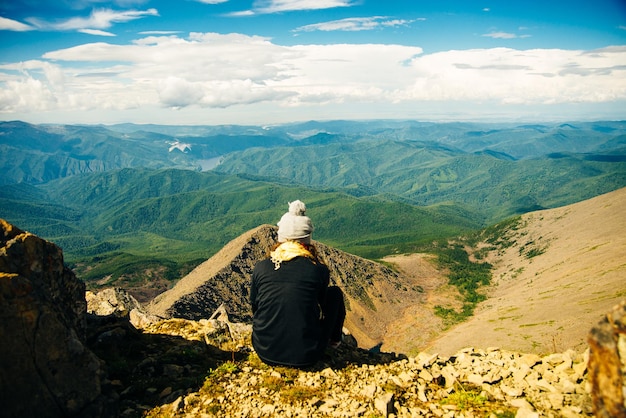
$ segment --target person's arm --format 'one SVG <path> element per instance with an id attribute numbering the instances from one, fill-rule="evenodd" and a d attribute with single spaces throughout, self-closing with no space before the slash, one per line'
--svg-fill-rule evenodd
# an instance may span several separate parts
<path id="1" fill-rule="evenodd" d="M 257 292 L 258 292 L 257 288 L 256 271 L 254 271 L 252 275 L 250 289 L 250 301 L 253 315 L 256 311 L 258 306 L 257 297 Z"/>
<path id="2" fill-rule="evenodd" d="M 318 301 L 321 307 L 322 306 L 323 306 L 325 299 L 326 294 L 326 290 L 328 287 L 330 283 L 330 273 L 328 267 L 324 266 L 323 265 L 323 269 L 319 269 L 323 272 L 321 274 L 321 279 L 322 285 L 318 293 Z"/>

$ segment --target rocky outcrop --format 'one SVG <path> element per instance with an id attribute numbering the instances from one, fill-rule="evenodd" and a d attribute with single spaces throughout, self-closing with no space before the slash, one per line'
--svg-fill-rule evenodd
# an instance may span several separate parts
<path id="1" fill-rule="evenodd" d="M 590 380 L 592 387 L 594 411 L 597 418 L 626 417 L 626 406 L 624 400 L 626 389 L 626 302 L 622 302 L 610 312 L 591 330 L 588 340 L 591 354 L 589 362 Z"/>
<path id="2" fill-rule="evenodd" d="M 85 297 L 87 304 L 87 312 L 94 315 L 103 316 L 113 315 L 122 318 L 128 318 L 133 309 L 143 310 L 140 303 L 134 297 L 124 290 L 120 288 L 108 288 L 96 293 L 89 291 L 85 292 Z"/>
<path id="3" fill-rule="evenodd" d="M 231 322 L 223 305 L 210 318 L 197 321 L 182 319 L 159 319 L 144 326 L 143 334 L 181 336 L 186 341 L 204 342 L 211 353 L 222 352 L 221 362 L 206 374 L 202 386 L 196 390 L 172 389 L 175 379 L 167 375 L 170 386 L 153 388 L 153 393 L 161 393 L 162 404 L 147 412 L 148 417 L 245 416 L 305 416 L 309 417 L 362 416 L 402 417 L 431 416 L 451 417 L 458 416 L 577 417 L 595 415 L 587 368 L 589 352 L 577 353 L 572 350 L 543 356 L 513 352 L 496 348 L 486 349 L 466 348 L 449 357 L 423 353 L 410 357 L 388 353 L 377 353 L 357 348 L 356 343 L 343 345 L 337 350 L 328 350 L 322 361 L 309 369 L 303 370 L 266 366 L 254 355 L 249 345 L 250 326 Z M 154 381 L 159 381 L 174 369 L 185 370 L 183 366 L 163 365 Z M 160 364 L 159 356 L 149 355 L 153 369 Z M 232 352 L 229 358 L 223 350 L 229 347 Z"/>
<path id="4" fill-rule="evenodd" d="M 101 361 L 85 346 L 86 328 L 86 317 L 85 286 L 63 263 L 63 256 L 60 248 L 29 233 L 18 229 L 0 219 L 0 333 L 2 340 L 0 347 L 0 401 L 3 417 L 101 417 L 110 406 L 101 395 Z"/>

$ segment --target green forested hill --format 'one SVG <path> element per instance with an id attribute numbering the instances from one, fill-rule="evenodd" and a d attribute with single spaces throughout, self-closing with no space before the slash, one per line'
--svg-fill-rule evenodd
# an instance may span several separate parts
<path id="1" fill-rule="evenodd" d="M 421 244 L 492 224 L 516 214 L 577 202 L 626 186 L 626 122 L 595 122 L 527 125 L 373 120 L 316 122 L 258 127 L 232 126 L 169 126 L 124 124 L 115 126 L 33 125 L 22 122 L 0 122 L 0 217 L 60 245 L 77 272 L 85 279 L 114 280 L 119 276 L 177 278 L 187 269 L 211 256 L 232 238 L 263 223 L 275 223 L 293 199 L 305 200 L 316 227 L 315 238 L 351 253 L 373 258 L 399 251 L 410 251 Z M 218 163 L 214 171 L 200 172 Z"/>
<path id="2" fill-rule="evenodd" d="M 358 187 L 373 194 L 388 193 L 416 205 L 425 206 L 446 202 L 461 205 L 481 214 L 488 224 L 512 215 L 542 208 L 559 206 L 583 200 L 626 186 L 626 158 L 599 154 L 555 154 L 539 158 L 516 160 L 494 153 L 468 153 L 428 143 L 402 141 L 364 141 L 359 143 L 322 145 L 293 148 L 253 149 L 228 155 L 215 170 L 227 173 L 247 173 L 268 179 L 278 179 L 295 184 L 314 187 Z"/>
<path id="3" fill-rule="evenodd" d="M 184 168 L 198 170 L 205 165 L 206 161 L 230 152 L 257 146 L 269 146 L 284 145 L 286 140 L 268 135 L 260 135 L 254 130 L 252 135 L 244 132 L 233 135 L 219 134 L 199 136 L 188 138 L 142 130 L 140 126 L 135 126 L 135 130 L 131 131 L 126 130 L 118 131 L 101 126 L 67 125 L 34 125 L 16 121 L 14 122 L 0 122 L 0 164 L 3 174 L 0 178 L 0 185 L 19 183 L 39 184 L 52 180 L 80 174 L 106 171 L 129 167 L 160 168 Z"/>
<path id="4" fill-rule="evenodd" d="M 178 170 L 123 169 L 119 170 L 65 178 L 35 187 L 25 185 L 15 186 L 0 193 L 0 205 L 3 209 L 2 218 L 54 242 L 63 248 L 66 258 L 82 278 L 89 280 L 110 276 L 112 281 L 121 275 L 136 276 L 147 270 L 159 268 L 168 270 L 160 274 L 172 279 L 181 277 L 181 271 L 207 259 L 232 239 L 253 228 L 266 223 L 275 224 L 287 209 L 287 202 L 300 199 L 306 202 L 315 226 L 314 238 L 357 255 L 373 258 L 396 252 L 410 251 L 419 245 L 480 227 L 479 217 L 457 207 L 445 205 L 421 208 L 381 197 L 358 198 L 344 193 L 249 180 L 234 175 Z M 18 200 L 21 188 L 30 198 Z"/>
<path id="5" fill-rule="evenodd" d="M 83 173 L 99 172 L 128 167 L 211 169 L 221 157 L 234 152 L 258 148 L 271 148 L 274 155 L 283 154 L 285 148 L 300 148 L 304 146 L 334 146 L 341 153 L 341 145 L 356 144 L 372 149 L 376 143 L 395 141 L 470 154 L 484 154 L 512 160 L 540 158 L 554 153 L 601 154 L 622 154 L 626 141 L 626 121 L 577 122 L 568 124 L 538 124 L 532 125 L 469 123 L 435 123 L 431 122 L 370 120 L 372 121 L 334 121 L 265 126 L 170 126 L 126 124 L 107 126 L 65 125 L 34 125 L 18 121 L 0 123 L 0 164 L 3 174 L 0 178 L 0 185 L 19 183 L 39 184 L 51 180 Z M 361 167 L 369 167 L 370 161 L 358 161 Z M 396 162 L 390 159 L 387 164 L 392 167 Z M 394 157 L 383 153 L 381 157 Z M 344 165 L 352 163 L 344 159 Z M 370 140 L 374 145 L 365 145 Z"/>

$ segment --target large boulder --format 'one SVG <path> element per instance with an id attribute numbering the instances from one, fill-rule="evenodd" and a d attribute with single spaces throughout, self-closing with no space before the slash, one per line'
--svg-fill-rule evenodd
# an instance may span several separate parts
<path id="1" fill-rule="evenodd" d="M 0 333 L 2 340 L 0 347 L 0 398 L 3 417 L 96 417 L 107 415 L 109 406 L 102 395 L 101 386 L 101 361 L 85 346 L 86 330 L 86 314 L 85 285 L 64 265 L 62 252 L 59 247 L 32 234 L 21 230 L 0 219 Z"/>
<path id="2" fill-rule="evenodd" d="M 624 396 L 626 390 L 626 300 L 615 307 L 591 330 L 588 340 L 590 347 L 589 370 L 589 378 L 592 388 L 592 397 L 595 416 L 599 418 L 626 417 L 626 406 Z"/>

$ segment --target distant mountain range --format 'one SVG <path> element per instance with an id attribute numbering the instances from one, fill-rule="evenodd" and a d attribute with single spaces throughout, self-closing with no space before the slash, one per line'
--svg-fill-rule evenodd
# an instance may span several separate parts
<path id="1" fill-rule="evenodd" d="M 235 154 L 228 157 L 227 171 L 234 171 L 233 162 L 243 158 L 250 165 L 257 148 L 281 150 L 268 152 L 275 157 L 264 162 L 271 163 L 290 161 L 300 166 L 305 158 L 286 157 L 286 153 L 301 153 L 300 149 L 287 152 L 285 148 L 323 146 L 315 163 L 330 156 L 341 159 L 342 147 L 351 144 L 345 151 L 345 159 L 354 157 L 353 148 L 359 150 L 365 145 L 372 152 L 376 152 L 378 141 L 388 148 L 394 143 L 402 143 L 413 148 L 422 148 L 433 157 L 460 157 L 468 155 L 487 156 L 507 161 L 584 154 L 581 158 L 593 161 L 624 161 L 626 152 L 626 122 L 604 122 L 545 125 L 515 125 L 463 123 L 428 123 L 412 121 L 355 121 L 312 122 L 263 127 L 245 126 L 171 126 L 126 124 L 106 126 L 78 125 L 35 125 L 16 121 L 0 123 L 0 166 L 5 170 L 0 184 L 25 183 L 34 184 L 82 173 L 98 172 L 130 167 L 202 169 L 217 164 L 216 160 L 237 151 L 250 150 L 245 155 Z M 358 160 L 362 169 L 368 168 L 374 158 L 384 159 L 389 167 L 394 167 L 400 150 L 384 148 L 384 155 L 373 155 L 361 150 L 365 161 Z M 349 179 L 332 178 L 332 183 L 350 186 Z M 378 171 L 386 167 L 376 163 Z M 310 149 L 305 151 L 310 159 Z M 397 169 L 405 168 L 405 162 Z M 265 153 L 258 158 L 267 158 Z"/>
<path id="2" fill-rule="evenodd" d="M 316 239 L 351 253 L 374 259 L 397 252 L 410 252 L 429 242 L 480 228 L 517 214 L 574 203 L 626 186 L 626 121 L 530 125 L 458 123 L 433 123 L 385 120 L 313 122 L 272 126 L 170 126 L 125 124 L 108 126 L 59 125 L 33 125 L 18 121 L 0 123 L 0 217 L 60 245 L 80 277 L 106 284 L 117 280 L 150 281 L 159 290 L 217 252 L 226 242 L 261 224 L 274 223 L 286 209 L 288 200 L 304 199 L 316 226 Z"/>
<path id="3" fill-rule="evenodd" d="M 491 223 L 508 216 L 548 207 L 554 207 L 590 198 L 600 193 L 608 192 L 626 184 L 626 147 L 606 154 L 591 153 L 583 154 L 559 152 L 540 157 L 517 160 L 507 154 L 490 150 L 470 153 L 438 144 L 412 141 L 368 141 L 354 143 L 266 149 L 253 149 L 229 154 L 215 170 L 224 173 L 239 174 L 246 173 L 254 178 L 280 180 L 288 183 L 320 188 L 325 187 L 348 190 L 355 195 L 391 195 L 415 205 L 424 206 L 452 202 L 472 211 L 480 213 L 486 223 Z"/>

